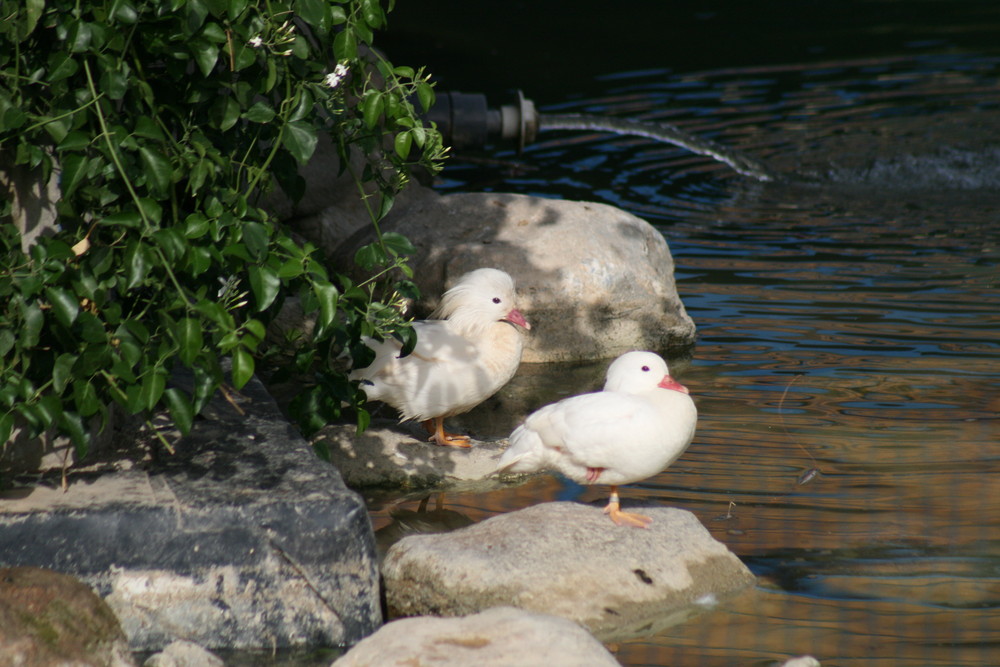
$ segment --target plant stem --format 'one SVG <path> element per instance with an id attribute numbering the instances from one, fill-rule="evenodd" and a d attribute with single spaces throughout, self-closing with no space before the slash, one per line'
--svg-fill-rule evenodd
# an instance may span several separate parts
<path id="1" fill-rule="evenodd" d="M 101 134 L 106 144 L 113 162 L 139 212 L 145 227 L 145 235 L 150 235 L 155 230 L 144 209 L 137 193 L 121 162 L 117 149 L 112 141 L 103 112 L 99 104 L 95 104 L 95 108 L 98 121 L 101 127 Z M 192 305 L 186 291 L 178 279 L 165 255 L 159 247 L 154 245 L 153 250 L 157 253 L 161 265 L 178 292 L 183 298 L 186 307 L 190 312 Z M 88 84 L 88 88 L 93 98 L 97 98 L 98 94 L 93 79 L 88 58 L 84 60 L 84 67 Z"/>

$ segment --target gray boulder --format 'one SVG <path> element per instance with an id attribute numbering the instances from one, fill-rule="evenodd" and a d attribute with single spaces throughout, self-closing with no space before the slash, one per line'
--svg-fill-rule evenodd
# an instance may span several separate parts
<path id="1" fill-rule="evenodd" d="M 425 298 L 414 309 L 418 317 L 430 313 L 441 293 L 468 270 L 489 266 L 507 270 L 518 284 L 520 307 L 534 327 L 522 360 L 527 363 L 603 359 L 637 348 L 673 352 L 689 348 L 695 340 L 695 325 L 686 312 L 675 289 L 673 260 L 664 237 L 649 223 L 629 213 L 605 204 L 548 199 L 514 194 L 468 193 L 441 196 L 413 181 L 396 199 L 392 211 L 379 223 L 382 230 L 402 233 L 418 248 L 411 260 L 416 282 Z M 350 270 L 356 249 L 376 239 L 366 211 L 355 196 L 345 196 L 343 179 L 326 183 L 328 207 L 318 209 L 319 201 L 294 211 L 300 216 L 291 221 L 297 232 L 319 246 L 341 269 Z M 285 314 L 280 327 L 308 331 L 310 325 L 294 309 Z"/>
<path id="2" fill-rule="evenodd" d="M 523 667 L 552 667 L 576 665 L 586 665 L 595 667 L 620 665 L 604 646 L 578 625 L 562 618 L 508 607 L 498 607 L 470 616 L 448 619 L 425 617 L 396 620 L 358 644 L 333 664 L 337 667 L 386 667 L 418 664 L 427 667 L 507 667 L 514 664 Z"/>
<path id="3" fill-rule="evenodd" d="M 387 604 L 398 615 L 465 615 L 503 604 L 558 615 L 581 624 L 605 642 L 652 633 L 696 615 L 755 582 L 755 578 L 741 561 L 711 535 L 690 512 L 671 508 L 641 508 L 654 521 L 648 530 L 616 526 L 596 507 L 573 503 L 545 503 L 490 519 L 448 534 L 407 536 L 388 550 L 382 568 Z"/>
<path id="4" fill-rule="evenodd" d="M 465 272 L 485 266 L 503 269 L 514 277 L 518 290 L 518 304 L 533 326 L 522 358 L 524 362 L 570 361 L 613 357 L 631 349 L 680 350 L 692 345 L 696 329 L 676 293 L 673 259 L 664 237 L 646 221 L 614 207 L 602 204 L 546 199 L 514 194 L 465 193 L 442 196 L 412 196 L 403 212 L 397 212 L 381 223 L 383 231 L 396 231 L 408 237 L 418 250 L 412 261 L 416 281 L 426 299 L 418 310 L 422 312 L 434 308 L 436 298 Z M 341 266 L 348 266 L 357 248 L 373 240 L 372 231 L 365 226 L 335 250 Z"/>

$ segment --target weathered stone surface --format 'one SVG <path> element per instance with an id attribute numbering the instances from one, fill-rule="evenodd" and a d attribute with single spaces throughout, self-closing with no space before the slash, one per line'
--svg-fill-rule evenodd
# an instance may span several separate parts
<path id="1" fill-rule="evenodd" d="M 440 294 L 465 272 L 486 266 L 504 269 L 516 279 L 519 306 L 533 326 L 523 357 L 524 363 L 609 358 L 632 349 L 677 350 L 691 346 L 696 329 L 676 293 L 673 260 L 664 237 L 646 221 L 614 207 L 602 204 L 537 198 L 523 195 L 472 193 L 438 196 L 427 192 L 407 195 L 406 203 L 380 223 L 383 230 L 401 232 L 418 248 L 410 263 L 425 301 L 418 305 L 417 314 L 430 312 Z M 349 230 L 342 223 L 357 216 L 334 207 L 319 217 L 331 222 L 300 222 L 309 238 L 335 256 L 340 266 L 350 266 L 356 248 L 373 240 L 371 226 L 362 226 L 346 241 L 337 237 Z"/>
<path id="2" fill-rule="evenodd" d="M 7 441 L 0 444 L 0 474 L 11 476 L 66 469 L 78 463 L 75 448 L 70 438 L 57 433 L 55 429 L 49 429 L 39 434 L 33 434 L 22 418 L 17 417 L 11 434 Z M 89 420 L 88 427 L 91 437 L 88 451 L 91 458 L 105 456 L 114 450 L 129 446 L 137 436 L 139 423 L 137 419 L 128 416 L 115 404 L 106 410 L 106 419 L 95 417 Z"/>
<path id="3" fill-rule="evenodd" d="M 391 546 L 404 537 L 417 534 L 421 535 L 448 532 L 474 524 L 474 520 L 462 512 L 446 509 L 443 505 L 444 492 L 439 493 L 427 493 L 421 500 L 416 510 L 405 509 L 397 505 L 389 507 L 388 512 L 391 521 L 377 530 L 375 534 L 380 561 Z M 435 507 L 429 508 L 431 497 L 435 497 Z"/>
<path id="4" fill-rule="evenodd" d="M 403 489 L 439 487 L 458 488 L 476 488 L 499 485 L 499 481 L 492 476 L 501 453 L 506 446 L 506 440 L 488 442 L 473 440 L 471 448 L 444 447 L 426 442 L 426 432 L 419 425 L 394 423 L 387 420 L 377 420 L 359 437 L 355 425 L 330 425 L 322 429 L 313 440 L 325 442 L 331 453 L 331 459 L 348 485 L 354 488 L 367 487 L 393 487 Z"/>
<path id="5" fill-rule="evenodd" d="M 337 667 L 384 667 L 410 665 L 429 667 L 483 667 L 585 665 L 594 667 L 619 665 L 605 647 L 577 624 L 559 617 L 507 607 L 496 607 L 468 617 L 447 619 L 426 617 L 397 620 L 386 625 L 371 637 L 365 639 L 333 664 Z"/>
<path id="6" fill-rule="evenodd" d="M 126 639 L 112 611 L 89 587 L 69 575 L 34 567 L 0 568 L 0 666 L 49 667 L 53 665 L 71 665 L 79 667 L 126 667 L 134 664 L 129 654 Z"/>
<path id="7" fill-rule="evenodd" d="M 159 460 L 114 473 L 70 473 L 67 491 L 58 488 L 58 478 L 0 491 L 0 565 L 35 564 L 74 574 L 96 589 L 118 616 L 134 650 L 157 650 L 175 639 L 187 639 L 209 648 L 263 648 L 337 644 L 359 640 L 381 624 L 373 530 L 363 500 L 345 486 L 334 468 L 321 461 L 282 416 L 259 382 L 254 380 L 233 398 L 240 410 L 219 397 L 189 435 L 175 443 L 176 455 L 163 454 Z"/>
<path id="8" fill-rule="evenodd" d="M 162 651 L 151 656 L 143 663 L 143 667 L 226 667 L 222 659 L 195 643 L 183 640 L 176 640 L 167 645 Z"/>
<path id="9" fill-rule="evenodd" d="M 543 504 L 499 516 L 448 534 L 405 537 L 389 550 L 382 567 L 387 603 L 399 615 L 463 615 L 504 604 L 557 615 L 579 622 L 604 641 L 651 633 L 697 614 L 726 596 L 754 584 L 753 574 L 723 545 L 715 540 L 690 512 L 669 508 L 642 508 L 642 512 L 655 519 L 648 530 L 615 526 L 597 507 L 563 502 Z"/>

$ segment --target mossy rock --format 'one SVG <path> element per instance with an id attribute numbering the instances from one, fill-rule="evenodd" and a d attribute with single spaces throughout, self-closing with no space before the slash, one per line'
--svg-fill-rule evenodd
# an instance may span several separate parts
<path id="1" fill-rule="evenodd" d="M 126 638 L 113 612 L 89 587 L 73 577 L 46 569 L 30 567 L 0 568 L 0 644 L 11 663 L 26 666 L 68 663 L 79 665 L 133 665 L 128 656 Z"/>

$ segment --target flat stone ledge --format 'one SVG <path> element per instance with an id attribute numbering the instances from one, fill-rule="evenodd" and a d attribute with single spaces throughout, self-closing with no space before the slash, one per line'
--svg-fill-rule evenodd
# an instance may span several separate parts
<path id="1" fill-rule="evenodd" d="M 500 482 L 493 474 L 500 456 L 507 445 L 507 439 L 489 441 L 471 440 L 472 448 L 444 447 L 426 442 L 426 434 L 419 425 L 398 423 L 388 420 L 374 420 L 368 429 L 359 436 L 354 425 L 330 425 L 324 428 L 314 437 L 314 441 L 322 441 L 329 449 L 332 463 L 340 472 L 346 484 L 353 488 L 376 487 L 402 489 L 446 488 L 450 490 L 484 490 L 501 486 Z"/>
<path id="2" fill-rule="evenodd" d="M 391 622 L 370 637 L 362 641 L 334 663 L 335 667 L 386 667 L 398 665 L 419 665 L 427 667 L 466 667 L 472 665 L 483 667 L 585 665 L 592 667 L 620 665 L 604 646 L 578 625 L 559 617 L 507 607 L 498 607 L 470 616 L 449 619 L 426 617 L 403 619 Z"/>
<path id="3" fill-rule="evenodd" d="M 373 530 L 363 500 L 345 486 L 336 469 L 321 461 L 282 416 L 262 385 L 255 378 L 234 398 L 242 413 L 221 398 L 214 400 L 188 436 L 176 442 L 176 453 L 117 472 L 71 473 L 65 493 L 58 486 L 58 480 L 11 488 L 0 493 L 0 565 L 36 565 L 75 575 L 98 592 L 117 615 L 133 650 L 157 650 L 176 639 L 185 639 L 209 648 L 263 648 L 353 643 L 377 629 L 381 621 Z"/>
<path id="4" fill-rule="evenodd" d="M 405 537 L 390 548 L 381 567 L 389 610 L 403 616 L 428 615 L 461 616 L 504 604 L 565 617 L 587 628 L 601 641 L 613 641 L 651 634 L 712 608 L 726 598 L 752 585 L 756 578 L 736 556 L 712 537 L 691 512 L 669 508 L 640 508 L 654 520 L 648 530 L 614 525 L 600 508 L 574 503 L 546 503 L 495 517 L 451 533 Z"/>

